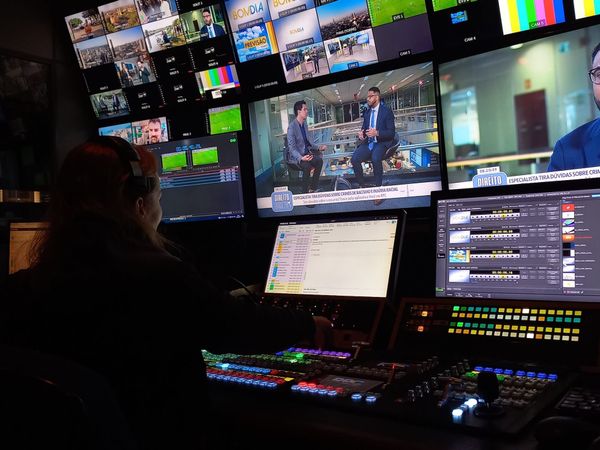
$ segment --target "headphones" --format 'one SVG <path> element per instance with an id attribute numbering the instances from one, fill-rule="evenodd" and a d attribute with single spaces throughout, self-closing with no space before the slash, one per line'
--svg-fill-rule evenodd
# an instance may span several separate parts
<path id="1" fill-rule="evenodd" d="M 136 148 L 126 140 L 115 136 L 94 136 L 90 141 L 97 144 L 110 148 L 115 151 L 121 161 L 123 166 L 128 173 L 126 183 L 133 187 L 140 189 L 145 193 L 152 191 L 154 181 L 153 177 L 145 176 L 140 165 L 141 158 Z"/>

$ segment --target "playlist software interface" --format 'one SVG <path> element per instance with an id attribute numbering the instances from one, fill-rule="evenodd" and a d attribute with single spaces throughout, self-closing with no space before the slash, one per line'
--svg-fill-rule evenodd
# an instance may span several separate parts
<path id="1" fill-rule="evenodd" d="M 394 250 L 394 244 L 398 219 L 389 217 L 375 220 L 362 220 L 310 223 L 283 223 L 279 225 L 265 290 L 269 294 L 291 294 L 382 298 L 386 297 Z"/>
<path id="2" fill-rule="evenodd" d="M 437 204 L 437 242 L 436 295 L 443 297 L 461 297 L 572 301 L 600 301 L 600 239 L 600 189 L 580 190 L 439 200 Z"/>

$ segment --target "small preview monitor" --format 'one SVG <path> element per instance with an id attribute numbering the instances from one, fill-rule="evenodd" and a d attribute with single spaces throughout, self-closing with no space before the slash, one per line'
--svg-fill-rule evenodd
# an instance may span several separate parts
<path id="1" fill-rule="evenodd" d="M 160 117 L 156 118 L 133 122 L 131 125 L 132 129 L 133 143 L 139 145 L 146 145 L 169 141 L 169 136 L 166 117 Z"/>
<path id="2" fill-rule="evenodd" d="M 379 299 L 387 297 L 391 283 L 397 246 L 397 237 L 400 231 L 398 217 L 387 217 L 314 221 L 306 222 L 290 222 L 282 223 L 278 226 L 264 294 L 280 295 L 284 294 L 329 297 L 366 298 Z"/>
<path id="3" fill-rule="evenodd" d="M 434 11 L 438 11 L 456 7 L 458 6 L 462 6 L 467 3 L 478 1 L 479 0 L 433 0 L 433 7 Z"/>
<path id="4" fill-rule="evenodd" d="M 205 93 L 210 92 L 211 98 L 215 99 L 220 98 L 226 93 L 231 91 L 235 92 L 236 88 L 240 88 L 240 84 L 235 66 L 236 65 L 229 65 L 227 66 L 213 68 L 196 73 L 196 77 L 199 89 L 201 93 Z"/>
<path id="5" fill-rule="evenodd" d="M 235 105 L 214 108 L 210 108 L 208 112 L 209 120 L 210 134 L 218 134 L 222 133 L 242 130 L 242 118 L 240 106 L 239 104 Z"/>
<path id="6" fill-rule="evenodd" d="M 129 28 L 140 25 L 140 21 L 134 0 L 119 0 L 97 7 L 100 13 L 103 21 L 106 33 L 114 33 Z"/>
<path id="7" fill-rule="evenodd" d="M 600 5 L 597 1 L 583 0 L 573 0 L 574 9 L 575 13 L 575 18 L 580 19 L 594 16 L 600 14 Z"/>
<path id="8" fill-rule="evenodd" d="M 106 119 L 130 114 L 129 106 L 126 97 L 121 89 L 116 89 L 118 90 L 107 91 L 96 94 L 90 96 L 90 100 L 97 118 L 100 119 Z"/>
<path id="9" fill-rule="evenodd" d="M 512 0 L 498 0 L 503 32 L 505 35 L 518 32 L 525 31 L 565 22 L 565 14 L 563 0 L 554 0 L 539 2 L 516 2 Z"/>
<path id="10" fill-rule="evenodd" d="M 600 302 L 600 281 L 597 276 L 600 262 L 600 189 L 593 181 L 583 180 L 570 183 L 547 183 L 523 186 L 508 186 L 489 189 L 436 192 L 433 197 L 437 228 L 436 245 L 436 296 L 440 297 L 540 301 L 573 302 Z"/>
<path id="11" fill-rule="evenodd" d="M 39 232 L 44 232 L 48 227 L 47 222 L 14 222 L 10 224 L 9 235 L 9 263 L 8 270 L 10 274 L 29 267 L 31 263 L 31 252 L 33 244 L 35 243 Z"/>
<path id="12" fill-rule="evenodd" d="M 105 34 L 100 13 L 96 8 L 91 8 L 66 17 L 65 18 L 70 36 L 73 43 L 84 41 L 101 36 Z"/>
<path id="13" fill-rule="evenodd" d="M 156 144 L 148 146 L 159 162 L 159 174 L 162 192 L 161 204 L 163 212 L 163 222 L 170 223 L 244 217 L 244 212 L 239 163 L 239 153 L 236 132 L 218 135 L 187 139 Z"/>
<path id="14" fill-rule="evenodd" d="M 100 136 L 112 136 L 121 138 L 126 140 L 131 143 L 133 143 L 132 124 L 130 123 L 123 123 L 121 124 L 113 125 L 99 128 L 98 131 Z"/>

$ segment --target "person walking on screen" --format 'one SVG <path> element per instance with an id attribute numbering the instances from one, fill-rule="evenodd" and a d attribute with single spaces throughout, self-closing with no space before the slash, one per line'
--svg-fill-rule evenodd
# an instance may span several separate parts
<path id="1" fill-rule="evenodd" d="M 278 351 L 312 338 L 317 346 L 325 344 L 332 325 L 328 319 L 302 311 L 260 305 L 249 296 L 235 297 L 214 287 L 205 272 L 171 254 L 175 247 L 156 231 L 162 216 L 158 162 L 151 151 L 116 137 L 100 136 L 83 143 L 67 154 L 58 175 L 47 218 L 49 226 L 36 243 L 32 267 L 13 274 L 0 284 L 0 344 L 36 350 L 68 359 L 90 368 L 104 377 L 113 391 L 139 450 L 195 450 L 222 448 L 222 433 L 217 433 L 209 401 L 206 372 L 202 349 L 217 353 L 231 352 L 248 354 Z M 86 442 L 90 448 L 106 448 L 96 442 Z"/>
<path id="2" fill-rule="evenodd" d="M 558 140 L 554 148 L 547 171 L 556 171 L 600 166 L 600 119 L 597 118 L 580 126 Z M 596 106 L 600 110 L 600 43 L 592 50 L 591 61 L 592 67 L 588 74 L 592 84 L 593 95 Z"/>
<path id="3" fill-rule="evenodd" d="M 136 64 L 137 66 L 139 77 L 141 79 L 142 83 L 149 83 L 150 81 L 150 75 L 151 75 L 150 71 L 148 67 L 143 61 L 139 60 L 138 60 Z"/>
<path id="4" fill-rule="evenodd" d="M 361 142 L 352 155 L 351 161 L 359 187 L 366 187 L 362 166 L 362 162 L 370 160 L 373 164 L 374 186 L 381 186 L 383 181 L 383 173 L 382 160 L 387 150 L 392 143 L 395 135 L 395 124 L 393 112 L 387 107 L 381 103 L 380 96 L 380 91 L 378 87 L 373 87 L 368 90 L 367 101 L 369 108 L 365 113 L 361 130 L 358 134 L 358 138 Z M 376 204 L 380 204 L 382 200 L 375 200 Z"/>
<path id="5" fill-rule="evenodd" d="M 225 31 L 222 26 L 213 22 L 212 14 L 208 8 L 205 8 L 202 12 L 203 19 L 205 24 L 200 31 L 200 39 L 203 40 L 226 35 Z"/>
<path id="6" fill-rule="evenodd" d="M 291 121 L 288 127 L 287 134 L 288 151 L 286 161 L 300 167 L 303 173 L 302 178 L 302 193 L 315 192 L 318 189 L 319 179 L 323 164 L 323 160 L 319 152 L 326 150 L 326 145 L 316 146 L 308 139 L 306 120 L 308 116 L 308 110 L 305 100 L 299 100 L 294 105 L 294 109 L 295 119 Z M 311 179 L 311 170 L 313 174 Z"/>

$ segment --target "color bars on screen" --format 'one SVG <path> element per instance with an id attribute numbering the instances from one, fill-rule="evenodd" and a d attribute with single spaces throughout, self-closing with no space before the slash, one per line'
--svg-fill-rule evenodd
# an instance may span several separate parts
<path id="1" fill-rule="evenodd" d="M 575 17 L 578 19 L 589 17 L 600 14 L 600 0 L 574 0 Z"/>
<path id="2" fill-rule="evenodd" d="M 542 27 L 564 22 L 565 18 L 563 0 L 498 0 L 503 30 L 504 35 L 513 33 Z"/>
<path id="3" fill-rule="evenodd" d="M 200 73 L 201 82 L 205 89 L 212 89 L 227 86 L 239 86 L 234 66 L 233 65 L 211 69 Z"/>

